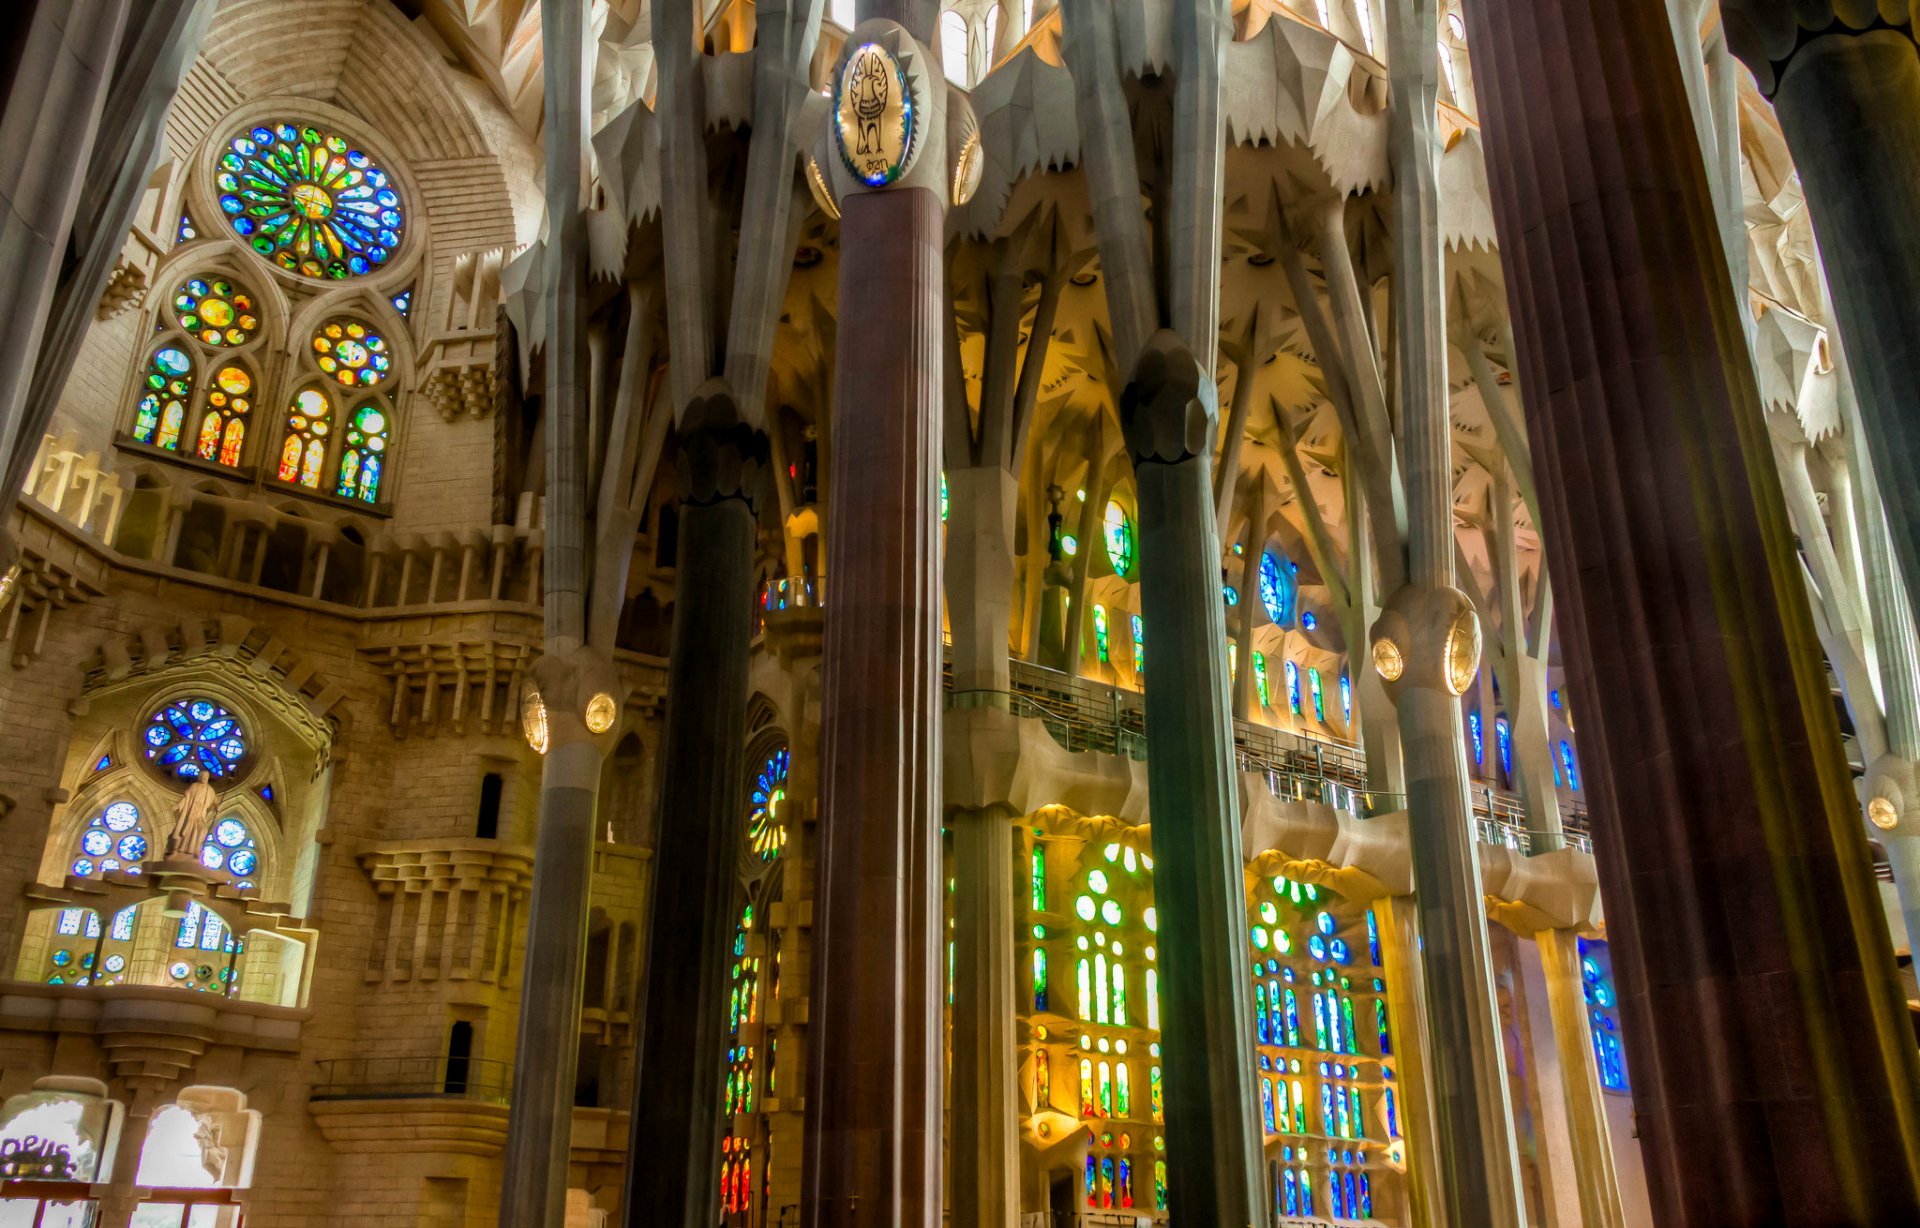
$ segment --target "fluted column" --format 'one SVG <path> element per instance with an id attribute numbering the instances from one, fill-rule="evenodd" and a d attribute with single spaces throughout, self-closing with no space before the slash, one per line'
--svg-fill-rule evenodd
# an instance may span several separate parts
<path id="1" fill-rule="evenodd" d="M 1920 250 L 1906 235 L 1920 206 L 1920 51 L 1910 27 L 1893 28 L 1878 21 L 1874 5 L 1836 4 L 1831 0 L 1732 0 L 1724 6 L 1728 42 L 1771 99 L 1804 189 L 1839 328 L 1852 357 L 1851 372 L 1887 511 L 1894 547 L 1909 592 L 1920 591 L 1920 416 L 1912 412 L 1911 401 L 1920 373 Z"/>
<path id="2" fill-rule="evenodd" d="M 619 711 L 610 661 L 585 643 L 587 428 L 585 169 L 588 124 L 585 13 L 562 0 L 543 0 L 548 245 L 542 315 L 547 338 L 543 411 L 546 421 L 546 512 L 543 559 L 544 655 L 533 668 L 523 703 L 523 733 L 544 759 L 516 1050 L 512 1108 L 502 1159 L 501 1222 L 533 1228 L 559 1228 L 564 1220 L 598 791 L 609 732 Z M 605 696 L 604 723 L 590 730 L 586 705 Z"/>
<path id="3" fill-rule="evenodd" d="M 907 170 L 910 144 L 879 142 L 899 177 L 877 187 L 841 153 L 833 174 L 848 190 L 841 202 L 841 252 L 827 569 L 831 584 L 824 642 L 821 795 L 802 1217 L 808 1228 L 931 1228 L 941 1222 L 944 1061 L 940 799 L 940 577 L 938 475 L 947 311 L 943 266 L 946 162 L 936 126 Z M 836 102 L 843 96 L 850 55 L 878 55 L 878 70 L 940 88 L 928 72 L 924 40 L 931 36 L 935 5 L 918 0 L 862 1 L 862 23 L 834 71 Z M 916 122 L 939 125 L 938 107 Z M 907 28 L 874 20 L 898 16 Z"/>
<path id="4" fill-rule="evenodd" d="M 645 967 L 648 981 L 638 1040 L 624 1213 L 627 1224 L 708 1228 L 719 1220 L 718 1178 L 727 1046 L 729 953 L 736 915 L 746 772 L 744 743 L 756 554 L 755 504 L 763 492 L 767 469 L 767 437 L 741 423 L 729 392 L 720 380 L 709 380 L 685 415 L 680 453 L 681 501 L 672 639 L 668 668 L 664 761 L 673 766 L 662 778 Z"/>
<path id="5" fill-rule="evenodd" d="M 1844 758 L 1678 64 L 1672 56 L 1631 53 L 1669 38 L 1661 0 L 1483 0 L 1468 7 L 1488 161 L 1546 540 L 1562 611 L 1560 650 L 1581 709 L 1585 770 L 1653 1213 L 1661 1226 L 1920 1222 L 1920 1065 L 1899 993 Z"/>
<path id="6" fill-rule="evenodd" d="M 1263 1224 L 1267 1215 L 1262 1144 L 1254 1102 L 1256 1071 L 1251 1023 L 1249 948 L 1232 722 L 1227 685 L 1225 624 L 1219 584 L 1217 525 L 1209 476 L 1213 384 L 1174 333 L 1163 330 L 1150 337 L 1122 398 L 1122 421 L 1138 488 L 1142 608 L 1147 637 L 1145 712 L 1152 747 L 1147 763 L 1161 948 L 1180 957 L 1161 961 L 1161 1007 L 1169 1202 L 1175 1221 L 1215 1225 Z"/>

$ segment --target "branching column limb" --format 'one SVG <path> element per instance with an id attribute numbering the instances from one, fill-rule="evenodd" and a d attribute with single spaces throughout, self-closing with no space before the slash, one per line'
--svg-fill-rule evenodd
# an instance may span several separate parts
<path id="1" fill-rule="evenodd" d="M 543 0 L 549 285 L 542 305 L 546 334 L 546 447 L 545 640 L 543 661 L 554 695 L 537 748 L 544 753 L 534 884 L 530 905 L 513 1102 L 503 1161 L 501 1221 L 536 1228 L 558 1228 L 564 1218 L 596 808 L 603 744 L 588 737 L 568 697 L 580 689 L 586 628 L 587 390 L 585 181 L 589 116 L 585 13 L 579 5 Z"/>

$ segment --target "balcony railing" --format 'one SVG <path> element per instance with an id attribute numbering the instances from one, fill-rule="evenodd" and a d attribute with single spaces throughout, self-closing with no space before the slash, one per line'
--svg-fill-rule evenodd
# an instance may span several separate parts
<path id="1" fill-rule="evenodd" d="M 429 1057 L 391 1057 L 335 1059 L 317 1061 L 318 1076 L 309 1098 L 316 1100 L 422 1099 L 429 1098 L 457 1099 L 504 1105 L 510 1101 L 512 1078 L 511 1063 L 495 1060 L 441 1056 Z"/>

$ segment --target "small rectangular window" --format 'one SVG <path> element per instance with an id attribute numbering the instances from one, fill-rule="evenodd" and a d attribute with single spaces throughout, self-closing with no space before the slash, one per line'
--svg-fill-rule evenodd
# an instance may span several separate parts
<path id="1" fill-rule="evenodd" d="M 503 784 L 501 775 L 496 772 L 487 772 L 482 779 L 475 833 L 477 837 L 483 839 L 497 839 Z"/>

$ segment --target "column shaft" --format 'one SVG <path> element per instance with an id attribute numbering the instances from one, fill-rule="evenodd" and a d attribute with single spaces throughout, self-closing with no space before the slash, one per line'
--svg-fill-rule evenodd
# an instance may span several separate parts
<path id="1" fill-rule="evenodd" d="M 848 195 L 842 206 L 840 285 L 827 576 L 830 588 L 823 661 L 822 787 L 809 1064 L 804 1223 L 811 1228 L 874 1224 L 929 1227 L 941 1222 L 943 1093 L 941 847 L 939 809 L 940 565 L 937 475 L 946 311 L 942 201 L 925 188 Z"/>
<path id="2" fill-rule="evenodd" d="M 1920 380 L 1920 250 L 1901 237 L 1920 204 L 1920 53 L 1910 32 L 1887 29 L 1860 34 L 1836 33 L 1814 38 L 1791 53 L 1772 99 L 1800 175 L 1830 286 L 1837 323 L 1854 360 L 1850 368 L 1899 563 L 1909 592 L 1920 591 L 1920 417 L 1911 412 L 1912 391 Z"/>
<path id="3" fill-rule="evenodd" d="M 1251 1022 L 1249 946 L 1233 733 L 1227 688 L 1224 615 L 1219 583 L 1217 532 L 1206 458 L 1190 455 L 1174 463 L 1137 461 L 1142 606 L 1146 633 L 1145 708 L 1151 748 L 1147 764 L 1156 891 L 1162 949 L 1179 954 L 1160 966 L 1169 1205 L 1176 1222 L 1237 1226 L 1266 1222 L 1264 1162 L 1254 1100 L 1256 1079 Z"/>
<path id="4" fill-rule="evenodd" d="M 662 776 L 646 959 L 647 981 L 638 1037 L 624 1214 L 628 1224 L 707 1228 L 719 1219 L 718 1184 L 728 1021 L 728 958 L 736 916 L 746 767 L 744 746 L 756 536 L 752 510 L 743 498 L 726 498 L 709 504 L 684 504 L 680 513 L 674 619 L 669 665 L 663 761 L 674 766 Z"/>
<path id="5" fill-rule="evenodd" d="M 1468 8 L 1489 167 L 1532 447 L 1571 694 L 1582 716 L 1582 747 L 1653 1213 L 1662 1226 L 1920 1222 L 1920 1144 L 1914 1127 L 1920 1064 L 1903 1010 L 1811 620 L 1679 68 L 1673 57 L 1624 54 L 1670 38 L 1660 0 L 1485 0 Z"/>
<path id="6" fill-rule="evenodd" d="M 1572 1155 L 1572 1176 L 1577 1190 L 1582 1228 L 1623 1228 L 1624 1220 L 1604 1102 L 1595 1059 L 1576 934 L 1570 929 L 1542 930 L 1536 938 L 1544 972 L 1560 1081 L 1564 1091 L 1567 1133 Z"/>
<path id="7" fill-rule="evenodd" d="M 951 818 L 954 870 L 954 999 L 952 1009 L 951 1222 L 988 1228 L 1014 1228 L 1019 1214 L 1019 1103 L 1016 1087 L 1015 913 L 1012 811 L 998 806 L 955 813 Z"/>
<path id="8" fill-rule="evenodd" d="M 1517 1154 L 1502 1038 L 1491 972 L 1487 925 L 1465 761 L 1463 722 L 1458 698 L 1436 687 L 1407 686 L 1395 699 L 1405 770 L 1415 900 L 1422 940 L 1421 960 L 1442 1202 L 1451 1225 L 1521 1226 Z"/>
<path id="9" fill-rule="evenodd" d="M 513 1088 L 513 1119 L 502 1177 L 501 1222 L 537 1228 L 559 1228 L 564 1219 L 586 947 L 586 902 L 590 893 L 595 816 L 602 755 L 591 743 L 556 745 L 544 760 L 535 863 L 537 868 L 530 905 Z"/>
<path id="10" fill-rule="evenodd" d="M 1381 938 L 1383 977 L 1386 982 L 1397 1103 L 1396 1119 L 1406 1148 L 1409 1206 L 1406 1218 L 1410 1228 L 1436 1228 L 1447 1223 L 1441 1210 L 1438 1150 L 1426 1043 L 1425 980 L 1422 970 L 1418 915 L 1411 896 L 1378 899 L 1373 906 Z"/>

